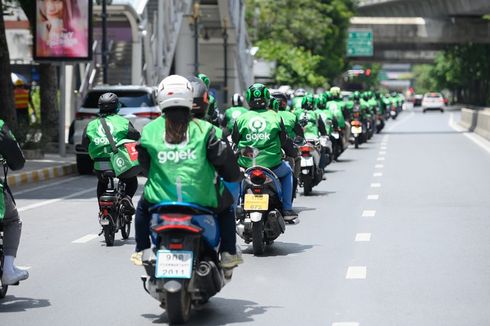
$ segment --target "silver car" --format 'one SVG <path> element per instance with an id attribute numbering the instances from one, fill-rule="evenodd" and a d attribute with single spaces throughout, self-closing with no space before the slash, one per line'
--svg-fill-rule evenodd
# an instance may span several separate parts
<path id="1" fill-rule="evenodd" d="M 121 108 L 119 114 L 129 120 L 137 130 L 141 131 L 148 122 L 161 116 L 161 111 L 157 104 L 156 97 L 156 88 L 144 86 L 98 86 L 89 91 L 85 97 L 82 105 L 76 113 L 76 120 L 74 120 L 70 140 L 75 146 L 78 172 L 81 174 L 88 174 L 92 173 L 93 163 L 85 149 L 81 147 L 83 132 L 88 123 L 97 116 L 99 111 L 98 106 L 98 99 L 103 93 L 110 92 L 115 93 L 119 98 L 121 104 Z"/>

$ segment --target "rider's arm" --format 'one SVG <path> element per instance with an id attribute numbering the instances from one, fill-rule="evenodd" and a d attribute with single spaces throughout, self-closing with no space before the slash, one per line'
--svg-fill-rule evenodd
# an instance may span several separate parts
<path id="1" fill-rule="evenodd" d="M 232 142 L 237 145 L 240 140 L 241 136 L 239 132 L 237 122 L 235 121 L 232 132 Z"/>
<path id="2" fill-rule="evenodd" d="M 138 161 L 141 168 L 144 176 L 147 177 L 149 171 L 151 158 L 147 150 L 143 147 L 142 146 L 140 142 L 138 142 L 136 146 L 136 150 L 138 151 Z"/>
<path id="3" fill-rule="evenodd" d="M 127 138 L 130 139 L 135 140 L 139 140 L 141 136 L 138 130 L 135 129 L 131 122 L 129 122 L 128 129 Z"/>
<path id="4" fill-rule="evenodd" d="M 294 128 L 293 129 L 296 135 L 296 136 L 300 137 L 304 139 L 304 133 L 303 129 L 299 123 L 297 119 L 295 122 Z"/>
<path id="5" fill-rule="evenodd" d="M 84 130 L 82 136 L 82 142 L 81 144 L 83 148 L 87 150 L 90 143 L 90 140 L 88 136 L 87 135 L 87 129 L 88 125 L 87 126 Z"/>
<path id="6" fill-rule="evenodd" d="M 287 156 L 291 157 L 295 157 L 299 154 L 298 153 L 294 146 L 293 142 L 287 135 L 287 133 L 283 122 L 281 118 L 280 123 L 280 129 L 279 135 L 281 143 L 281 146 Z"/>
<path id="7" fill-rule="evenodd" d="M 226 139 L 219 139 L 216 135 L 216 131 L 212 129 L 209 136 L 207 146 L 207 158 L 215 168 L 219 176 L 221 176 L 225 181 L 230 182 L 236 182 L 240 180 L 241 176 L 240 170 L 235 157 L 234 153 Z"/>
<path id="8" fill-rule="evenodd" d="M 321 118 L 318 118 L 318 123 L 319 131 L 321 135 L 322 136 L 326 136 L 327 134 L 326 128 L 324 122 Z"/>
<path id="9" fill-rule="evenodd" d="M 6 125 L 4 124 L 0 132 L 0 154 L 6 161 L 9 168 L 13 170 L 18 170 L 23 168 L 25 161 L 23 153 L 19 145 Z"/>

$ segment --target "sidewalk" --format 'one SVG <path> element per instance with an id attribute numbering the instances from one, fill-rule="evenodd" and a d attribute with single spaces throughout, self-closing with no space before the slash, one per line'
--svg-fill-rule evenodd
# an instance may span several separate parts
<path id="1" fill-rule="evenodd" d="M 67 154 L 66 158 L 55 154 L 45 154 L 44 159 L 27 160 L 23 169 L 16 171 L 9 170 L 8 177 L 8 183 L 10 187 L 31 183 L 35 183 L 41 181 L 63 176 L 77 173 L 75 155 L 73 154 Z"/>

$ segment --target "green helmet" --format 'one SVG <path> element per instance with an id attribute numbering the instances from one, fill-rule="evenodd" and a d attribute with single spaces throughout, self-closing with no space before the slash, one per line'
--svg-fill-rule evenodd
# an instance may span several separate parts
<path id="1" fill-rule="evenodd" d="M 370 95 L 368 91 L 362 93 L 362 98 L 366 101 L 370 99 Z"/>
<path id="2" fill-rule="evenodd" d="M 327 102 L 332 100 L 332 93 L 331 95 L 330 91 L 326 91 L 324 94 L 325 98 Z"/>
<path id="3" fill-rule="evenodd" d="M 255 83 L 248 88 L 246 94 L 246 99 L 248 104 L 251 109 L 261 109 L 268 108 L 271 96 L 268 88 L 264 85 L 260 83 Z"/>
<path id="4" fill-rule="evenodd" d="M 307 110 L 313 110 L 314 108 L 314 98 L 312 94 L 306 94 L 302 99 L 302 109 Z"/>
<path id="5" fill-rule="evenodd" d="M 340 98 L 341 94 L 341 89 L 339 87 L 335 87 L 335 86 L 330 89 L 330 92 L 333 98 L 336 99 Z"/>
<path id="6" fill-rule="evenodd" d="M 354 91 L 352 95 L 353 100 L 358 101 L 360 100 L 361 96 L 360 92 L 358 91 Z"/>
<path id="7" fill-rule="evenodd" d="M 201 73 L 196 77 L 200 78 L 205 84 L 207 88 L 208 87 L 209 89 L 210 81 L 207 75 L 206 75 L 202 73 Z"/>
<path id="8" fill-rule="evenodd" d="M 275 112 L 278 112 L 279 108 L 279 102 L 276 98 L 272 97 L 270 101 L 269 108 Z"/>
<path id="9" fill-rule="evenodd" d="M 315 105 L 318 109 L 323 110 L 326 108 L 327 99 L 326 98 L 324 94 L 319 94 L 315 99 Z"/>

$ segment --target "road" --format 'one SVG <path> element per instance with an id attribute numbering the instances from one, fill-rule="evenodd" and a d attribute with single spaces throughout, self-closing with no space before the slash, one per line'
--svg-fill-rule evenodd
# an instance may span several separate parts
<path id="1" fill-rule="evenodd" d="M 254 257 L 249 247 L 240 242 L 246 263 L 236 270 L 232 281 L 202 309 L 193 313 L 189 325 L 333 325 L 337 326 L 424 325 L 488 325 L 490 320 L 490 243 L 488 236 L 490 229 L 490 154 L 459 132 L 449 126 L 450 113 L 422 113 L 417 109 L 405 112 L 395 121 L 390 121 L 385 131 L 357 150 L 349 149 L 338 162 L 331 165 L 325 181 L 315 189 L 312 197 L 299 196 L 295 204 L 300 213 L 301 224 L 289 226 L 264 257 Z M 17 202 L 25 224 L 18 264 L 30 267 L 31 278 L 17 287 L 10 287 L 8 296 L 0 304 L 0 325 L 50 325 L 137 325 L 166 324 L 166 317 L 156 301 L 143 290 L 139 277 L 144 270 L 131 264 L 129 258 L 134 248 L 134 240 L 116 242 L 115 247 L 107 248 L 98 233 L 94 177 L 72 177 L 61 179 L 63 183 L 44 183 L 36 189 L 17 188 Z M 454 112 L 454 120 L 458 120 L 458 112 Z"/>

